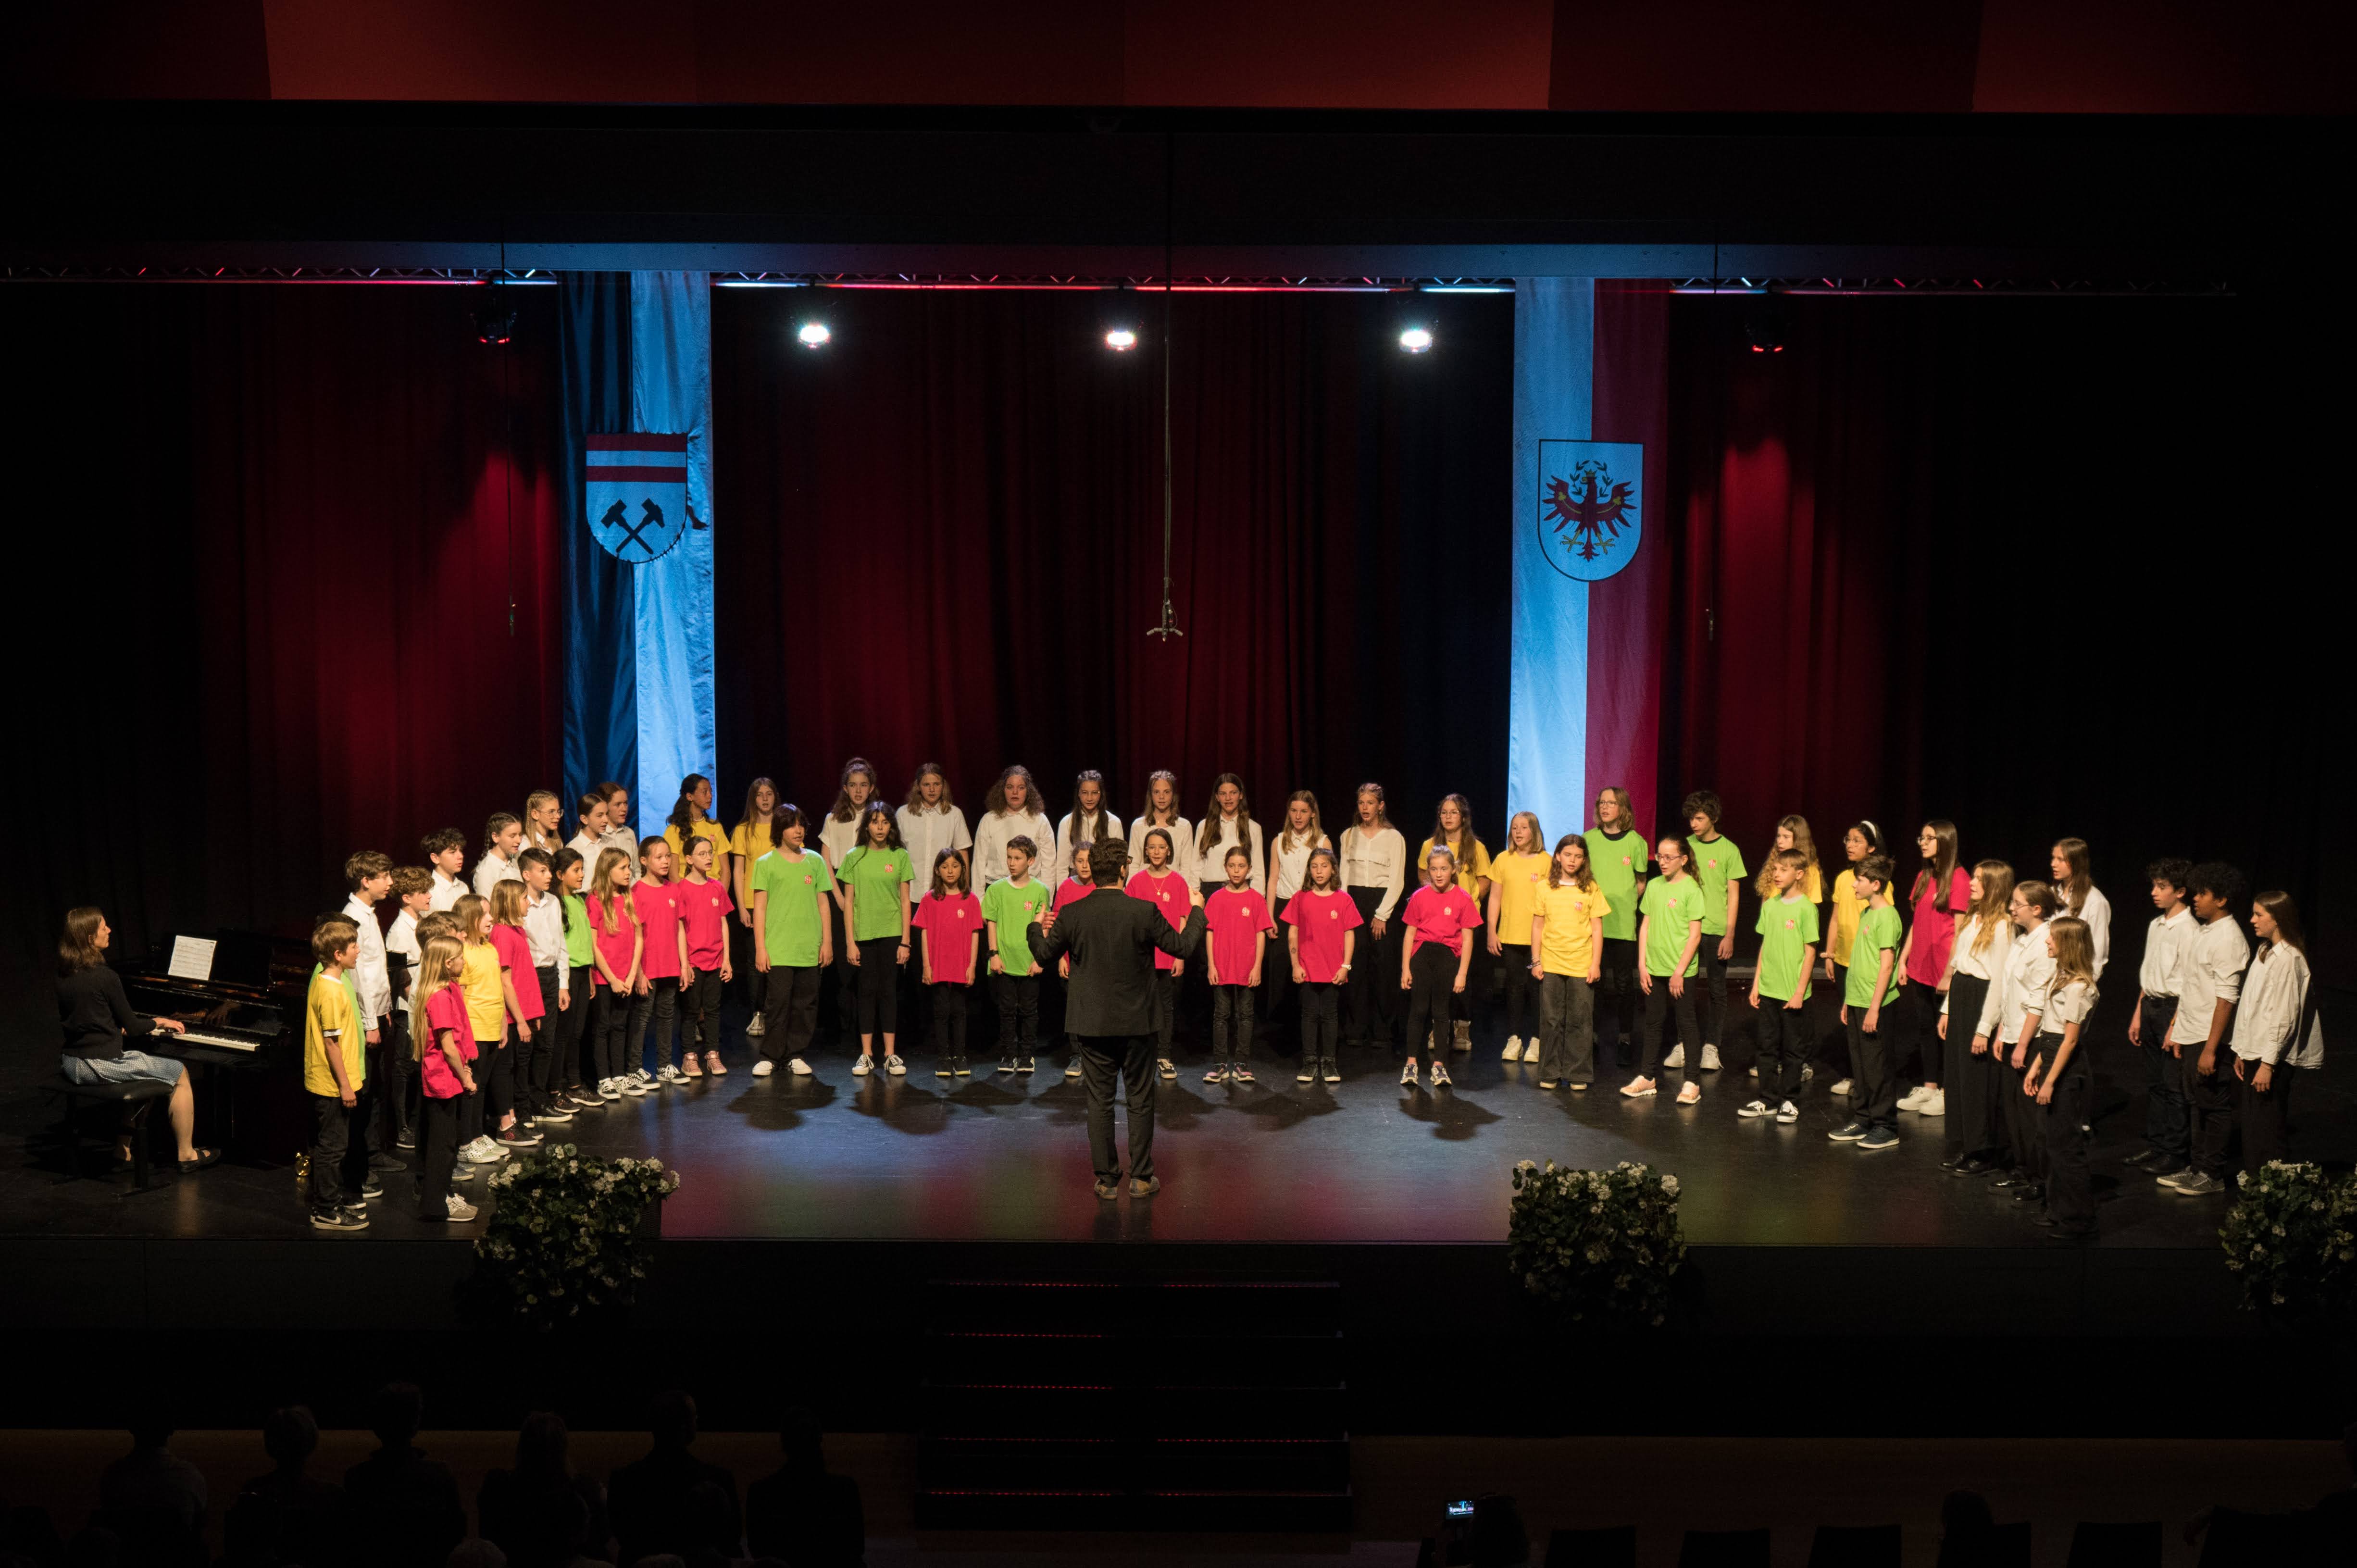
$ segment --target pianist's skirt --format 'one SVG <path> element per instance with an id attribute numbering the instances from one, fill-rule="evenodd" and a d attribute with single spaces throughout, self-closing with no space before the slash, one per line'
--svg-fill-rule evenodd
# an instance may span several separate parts
<path id="1" fill-rule="evenodd" d="M 125 1048 L 119 1056 L 107 1058 L 62 1057 L 62 1071 L 70 1081 L 82 1085 L 149 1080 L 177 1085 L 185 1071 L 185 1064 L 175 1058 L 158 1057 Z"/>

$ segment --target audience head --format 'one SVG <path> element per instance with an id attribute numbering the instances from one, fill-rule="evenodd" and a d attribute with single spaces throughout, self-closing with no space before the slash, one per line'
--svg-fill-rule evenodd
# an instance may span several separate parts
<path id="1" fill-rule="evenodd" d="M 658 1393 L 650 1404 L 649 1431 L 659 1446 L 683 1448 L 693 1443 L 697 1434 L 697 1413 L 694 1399 L 683 1391 L 673 1389 Z"/>
<path id="2" fill-rule="evenodd" d="M 530 1412 L 519 1431 L 516 1451 L 516 1469 L 521 1473 L 561 1476 L 568 1473 L 569 1431 L 562 1416 L 547 1412 Z"/>
<path id="3" fill-rule="evenodd" d="M 506 1568 L 507 1557 L 496 1543 L 480 1538 L 470 1538 L 461 1541 L 452 1549 L 447 1561 L 448 1568 Z"/>
<path id="4" fill-rule="evenodd" d="M 1944 1540 L 1964 1542 L 1984 1541 L 1995 1529 L 1994 1514 L 1988 1501 L 1978 1493 L 1964 1488 L 1949 1492 L 1943 1500 L 1941 1511 L 1942 1533 Z"/>
<path id="5" fill-rule="evenodd" d="M 381 1386 L 371 1398 L 370 1408 L 370 1429 L 386 1447 L 405 1446 L 413 1441 L 423 1423 L 423 1395 L 414 1383 L 394 1382 Z"/>
<path id="6" fill-rule="evenodd" d="M 1509 1568 L 1530 1562 L 1531 1545 L 1516 1500 L 1511 1496 L 1492 1493 L 1476 1498 L 1469 1544 L 1470 1562 L 1476 1568 Z"/>
<path id="7" fill-rule="evenodd" d="M 265 1420 L 262 1432 L 264 1451 L 281 1468 L 298 1469 L 318 1446 L 318 1427 L 311 1411 L 299 1404 L 274 1408 Z"/>

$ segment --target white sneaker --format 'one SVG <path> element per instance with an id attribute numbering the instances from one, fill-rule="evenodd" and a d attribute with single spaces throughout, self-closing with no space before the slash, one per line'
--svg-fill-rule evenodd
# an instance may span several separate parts
<path id="1" fill-rule="evenodd" d="M 660 1081 L 665 1084 L 679 1084 L 686 1081 L 685 1076 L 677 1065 L 666 1063 L 656 1076 Z"/>
<path id="2" fill-rule="evenodd" d="M 481 1146 L 485 1141 L 478 1140 L 460 1152 L 459 1158 L 466 1163 L 472 1165 L 493 1165 L 506 1157 L 505 1152 L 492 1147 L 489 1148 Z"/>
<path id="3" fill-rule="evenodd" d="M 1523 1059 L 1523 1041 L 1520 1036 L 1511 1036 L 1504 1044 L 1501 1059 L 1511 1062 L 1516 1062 Z"/>
<path id="4" fill-rule="evenodd" d="M 632 1076 L 644 1086 L 650 1088 L 659 1087 L 661 1082 L 657 1076 L 641 1067 Z"/>
<path id="5" fill-rule="evenodd" d="M 1929 1117 L 1940 1117 L 1944 1115 L 1944 1090 L 1934 1088 L 1923 1090 L 1915 1108 L 1918 1114 Z"/>
<path id="6" fill-rule="evenodd" d="M 1909 1090 L 1897 1101 L 1896 1109 L 1903 1111 L 1918 1111 L 1924 1090 L 1919 1086 Z"/>
<path id="7" fill-rule="evenodd" d="M 756 1061 L 750 1069 L 753 1076 L 759 1078 L 764 1078 L 771 1075 L 775 1069 L 774 1064 L 765 1058 Z"/>
<path id="8" fill-rule="evenodd" d="M 867 1077 L 872 1069 L 873 1058 L 864 1052 L 856 1061 L 853 1070 L 854 1077 Z"/>
<path id="9" fill-rule="evenodd" d="M 1760 1100 L 1756 1099 L 1738 1108 L 1737 1113 L 1740 1118 L 1749 1119 L 1772 1118 L 1776 1113 L 1775 1108 Z"/>
<path id="10" fill-rule="evenodd" d="M 1684 1047 L 1682 1042 L 1673 1047 L 1663 1062 L 1663 1067 L 1670 1069 L 1683 1068 L 1685 1060 Z"/>
<path id="11" fill-rule="evenodd" d="M 1411 1058 L 1405 1063 L 1399 1082 L 1402 1086 L 1412 1087 L 1419 1087 L 1419 1080 L 1417 1065 L 1415 1059 Z"/>
<path id="12" fill-rule="evenodd" d="M 601 1101 L 609 1102 L 619 1101 L 622 1096 L 619 1081 L 611 1078 L 600 1079 L 597 1088 L 597 1095 Z"/>
<path id="13" fill-rule="evenodd" d="M 1852 1094 L 1854 1086 L 1852 1079 L 1845 1078 L 1832 1085 L 1830 1091 L 1833 1095 L 1846 1097 Z"/>
<path id="14" fill-rule="evenodd" d="M 813 1076 L 813 1069 L 803 1058 L 798 1057 L 791 1059 L 787 1065 L 791 1073 L 797 1076 Z"/>
<path id="15" fill-rule="evenodd" d="M 1799 1112 L 1794 1103 L 1788 1100 L 1781 1102 L 1779 1108 L 1776 1118 L 1780 1124 L 1791 1124 L 1796 1122 L 1799 1118 Z"/>
<path id="16" fill-rule="evenodd" d="M 1702 1047 L 1701 1070 L 1719 1070 L 1721 1064 L 1719 1051 L 1716 1045 L 1706 1044 Z"/>
<path id="17" fill-rule="evenodd" d="M 448 1219 L 453 1221 L 466 1221 L 477 1219 L 479 1212 L 478 1208 L 452 1193 L 447 1197 L 446 1208 Z"/>
<path id="18" fill-rule="evenodd" d="M 886 1072 L 895 1076 L 905 1076 L 907 1072 L 906 1063 L 896 1053 L 886 1057 L 884 1064 Z"/>
<path id="19" fill-rule="evenodd" d="M 745 1033 L 751 1037 L 759 1037 L 764 1035 L 766 1031 L 765 1016 L 757 1011 L 747 1024 Z"/>
<path id="20" fill-rule="evenodd" d="M 644 1097 L 655 1091 L 650 1082 L 641 1080 L 639 1076 L 626 1076 L 618 1080 L 618 1086 L 625 1096 L 635 1098 Z"/>

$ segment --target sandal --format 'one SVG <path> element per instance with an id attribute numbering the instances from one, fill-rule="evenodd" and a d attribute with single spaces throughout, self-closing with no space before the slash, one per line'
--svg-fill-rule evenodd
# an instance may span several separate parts
<path id="1" fill-rule="evenodd" d="M 705 1069 L 712 1076 L 725 1075 L 728 1070 L 716 1049 L 711 1049 L 705 1053 Z"/>

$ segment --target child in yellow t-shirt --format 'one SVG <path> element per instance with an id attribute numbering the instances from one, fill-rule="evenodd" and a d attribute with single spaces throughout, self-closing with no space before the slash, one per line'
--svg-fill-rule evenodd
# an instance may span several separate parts
<path id="1" fill-rule="evenodd" d="M 345 972 L 357 961 L 359 934 L 355 922 L 339 916 L 320 921 L 311 936 L 311 948 L 320 968 L 310 983 L 306 1004 L 304 1073 L 314 1112 L 314 1135 L 309 1155 L 309 1208 L 313 1227 L 331 1230 L 366 1230 L 368 1221 L 361 1190 L 346 1179 L 345 1156 L 356 1146 L 358 1095 L 364 1078 L 364 1035 L 345 983 Z"/>
<path id="2" fill-rule="evenodd" d="M 1506 846 L 1489 862 L 1490 886 L 1487 903 L 1489 952 L 1501 961 L 1505 989 L 1504 1009 L 1508 1034 L 1501 1059 L 1537 1061 L 1541 1038 L 1542 984 L 1534 968 L 1530 943 L 1538 891 L 1546 885 L 1551 860 L 1536 814 L 1523 811 L 1511 818 Z"/>

